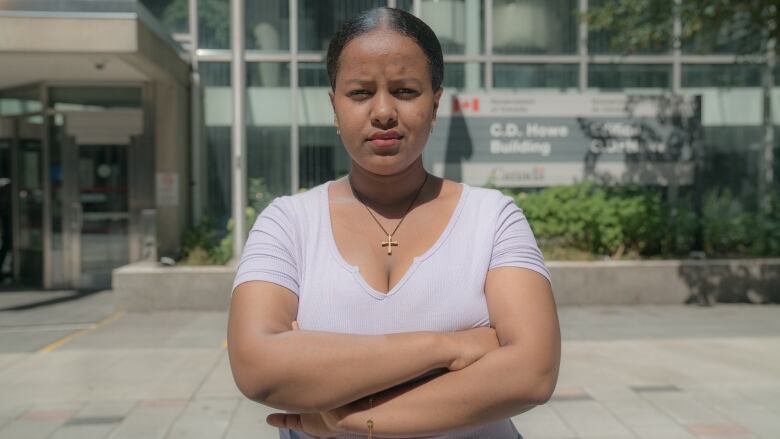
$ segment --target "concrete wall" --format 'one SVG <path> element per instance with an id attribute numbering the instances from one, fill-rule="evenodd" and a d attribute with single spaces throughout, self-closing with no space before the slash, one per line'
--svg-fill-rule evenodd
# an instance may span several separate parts
<path id="1" fill-rule="evenodd" d="M 556 299 L 559 305 L 661 304 L 780 301 L 780 259 L 750 259 L 743 260 L 667 261 L 573 262 L 549 262 Z"/>
<path id="2" fill-rule="evenodd" d="M 157 216 L 157 251 L 159 256 L 174 255 L 178 252 L 181 235 L 190 223 L 190 155 L 188 113 L 189 90 L 179 82 L 160 80 L 154 83 L 154 129 L 156 186 L 157 192 L 156 202 Z M 170 179 L 176 180 L 173 194 L 164 187 L 170 184 Z"/>
<path id="3" fill-rule="evenodd" d="M 548 264 L 552 273 L 554 294 L 558 305 L 613 305 L 706 303 L 723 302 L 780 302 L 780 259 L 754 260 L 695 261 L 582 262 L 552 262 Z M 146 262 L 126 266 L 114 271 L 113 284 L 118 309 L 130 311 L 177 310 L 227 310 L 235 267 L 229 266 L 207 267 L 161 267 L 154 263 Z"/>
<path id="4" fill-rule="evenodd" d="M 139 262 L 114 270 L 112 282 L 117 310 L 135 311 L 182 310 L 207 310 L 220 311 L 228 309 L 232 284 L 235 268 L 224 266 L 190 267 L 161 267 L 153 262 Z"/>

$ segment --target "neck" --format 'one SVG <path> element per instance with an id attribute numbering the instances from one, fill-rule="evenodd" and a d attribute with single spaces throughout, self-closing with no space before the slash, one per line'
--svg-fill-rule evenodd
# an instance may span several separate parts
<path id="1" fill-rule="evenodd" d="M 384 208 L 388 209 L 406 207 L 412 197 L 416 194 L 426 177 L 426 172 L 422 164 L 422 159 L 420 158 L 400 173 L 391 175 L 379 175 L 367 171 L 353 162 L 350 173 L 350 183 L 353 189 L 358 192 L 363 201 L 373 207 Z"/>

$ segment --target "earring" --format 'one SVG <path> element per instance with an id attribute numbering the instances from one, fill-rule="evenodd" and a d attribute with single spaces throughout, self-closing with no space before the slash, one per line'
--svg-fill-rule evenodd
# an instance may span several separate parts
<path id="1" fill-rule="evenodd" d="M 336 134 L 339 135 L 340 135 L 340 130 L 337 126 L 336 128 Z"/>

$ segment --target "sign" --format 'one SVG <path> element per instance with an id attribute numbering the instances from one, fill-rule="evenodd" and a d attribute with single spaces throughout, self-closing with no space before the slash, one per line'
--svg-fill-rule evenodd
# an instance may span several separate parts
<path id="1" fill-rule="evenodd" d="M 179 183 L 178 174 L 174 173 L 156 173 L 156 204 L 160 207 L 176 207 L 179 203 Z"/>
<path id="2" fill-rule="evenodd" d="M 588 178 L 615 184 L 637 183 L 658 185 L 691 184 L 693 179 L 693 136 L 699 120 L 698 99 L 666 96 L 632 96 L 620 94 L 527 94 L 461 94 L 443 96 L 434 133 L 430 138 L 425 154 L 426 164 L 438 175 L 476 185 L 493 184 L 504 187 L 540 187 L 573 183 Z"/>

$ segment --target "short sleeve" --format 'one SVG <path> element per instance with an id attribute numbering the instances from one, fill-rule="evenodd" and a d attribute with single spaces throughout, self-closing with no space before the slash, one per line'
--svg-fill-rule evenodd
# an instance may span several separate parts
<path id="1" fill-rule="evenodd" d="M 502 195 L 500 199 L 490 264 L 489 269 L 506 266 L 526 268 L 534 271 L 542 275 L 550 282 L 551 278 L 549 271 L 546 266 L 541 252 L 528 222 L 522 211 L 509 196 Z"/>
<path id="2" fill-rule="evenodd" d="M 274 200 L 270 205 L 265 208 L 257 218 L 250 232 L 242 253 L 233 284 L 233 290 L 243 282 L 260 280 L 272 282 L 288 289 L 297 295 L 299 294 L 299 265 L 295 255 L 300 254 L 297 250 L 294 217 L 284 198 L 280 197 Z"/>

